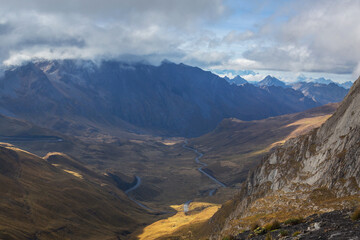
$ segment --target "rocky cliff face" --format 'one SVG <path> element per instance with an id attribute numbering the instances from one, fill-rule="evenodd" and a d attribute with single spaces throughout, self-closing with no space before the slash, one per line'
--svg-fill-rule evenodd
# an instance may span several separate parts
<path id="1" fill-rule="evenodd" d="M 308 214 L 316 212 L 324 212 L 343 207 L 349 207 L 357 203 L 360 192 L 360 98 L 360 80 L 358 79 L 342 103 L 332 117 L 319 128 L 314 130 L 310 133 L 287 141 L 283 146 L 278 148 L 263 161 L 261 165 L 250 174 L 241 192 L 234 201 L 236 206 L 227 219 L 222 231 L 224 233 L 229 232 L 233 233 L 245 218 L 258 214 L 271 215 L 278 218 L 291 216 L 291 214 Z"/>

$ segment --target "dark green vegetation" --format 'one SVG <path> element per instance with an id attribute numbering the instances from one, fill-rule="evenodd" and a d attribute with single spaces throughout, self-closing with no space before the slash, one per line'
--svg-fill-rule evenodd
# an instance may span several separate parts
<path id="1" fill-rule="evenodd" d="M 296 217 L 298 218 L 290 218 L 284 222 L 284 224 L 289 225 L 296 225 L 301 223 L 305 220 L 301 217 Z"/>
<path id="2" fill-rule="evenodd" d="M 280 223 L 279 221 L 275 219 L 276 220 L 274 220 L 268 224 L 263 227 L 268 231 L 271 231 L 276 230 L 280 228 Z"/>

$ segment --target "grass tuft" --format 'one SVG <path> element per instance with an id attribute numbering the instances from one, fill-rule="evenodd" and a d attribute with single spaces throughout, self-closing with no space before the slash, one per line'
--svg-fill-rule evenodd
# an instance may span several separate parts
<path id="1" fill-rule="evenodd" d="M 256 235 L 262 235 L 266 233 L 266 229 L 262 227 L 259 227 L 255 229 L 254 232 Z"/>
<path id="2" fill-rule="evenodd" d="M 279 221 L 277 220 L 273 220 L 272 222 L 266 225 L 265 226 L 264 228 L 269 231 L 275 230 L 280 228 L 281 226 Z"/>
<path id="3" fill-rule="evenodd" d="M 354 221 L 360 220 L 360 207 L 356 209 L 351 215 L 351 219 Z"/>
<path id="4" fill-rule="evenodd" d="M 289 234 L 287 230 L 280 230 L 280 236 L 283 237 L 290 235 Z"/>
<path id="5" fill-rule="evenodd" d="M 298 218 L 292 218 L 288 219 L 283 223 L 287 225 L 293 225 L 291 226 L 296 225 L 301 223 L 305 220 L 301 217 L 296 217 Z"/>

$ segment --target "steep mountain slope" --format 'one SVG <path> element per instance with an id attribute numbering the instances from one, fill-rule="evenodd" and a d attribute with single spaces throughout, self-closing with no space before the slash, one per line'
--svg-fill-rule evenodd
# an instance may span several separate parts
<path id="1" fill-rule="evenodd" d="M 196 136 L 204 133 L 214 128 L 223 118 L 234 117 L 244 120 L 259 119 L 277 115 L 301 111 L 320 105 L 302 94 L 288 89 L 260 89 L 248 84 L 241 86 L 230 85 L 223 79 L 209 72 L 182 64 L 176 64 L 165 62 L 159 66 L 153 66 L 139 63 L 135 64 L 128 64 L 115 61 L 105 61 L 97 65 L 90 61 L 62 60 L 64 61 L 41 61 L 32 63 L 6 71 L 4 76 L 0 80 L 0 106 L 1 112 L 15 115 L 17 117 L 26 119 L 40 125 L 65 132 L 79 133 L 87 128 L 91 128 L 114 133 L 121 128 L 128 131 L 145 132 L 144 129 L 160 134 L 179 136 Z"/>
<path id="2" fill-rule="evenodd" d="M 7 239 L 117 239 L 127 239 L 127 235 L 143 224 L 149 222 L 152 218 L 126 197 L 124 193 L 112 186 L 111 181 L 83 167 L 76 170 L 70 170 L 68 165 L 62 163 L 75 161 L 71 160 L 60 160 L 69 158 L 64 155 L 58 155 L 57 160 L 53 154 L 44 159 L 30 153 L 3 143 L 0 147 L 0 191 L 1 195 L 0 204 L 0 239 Z"/>
<path id="3" fill-rule="evenodd" d="M 306 96 L 321 104 L 326 104 L 330 103 L 339 102 L 343 100 L 346 95 L 348 91 L 348 90 L 334 83 L 326 84 L 307 82 L 300 82 L 292 84 L 294 85 L 291 86 L 296 90 L 300 91 Z"/>
<path id="4" fill-rule="evenodd" d="M 269 75 L 267 76 L 261 81 L 256 85 L 261 86 L 272 86 L 281 87 L 285 88 L 286 86 L 286 84 L 278 79 Z"/>
<path id="5" fill-rule="evenodd" d="M 360 152 L 359 148 L 360 140 L 360 78 L 355 83 L 346 97 L 337 110 L 319 129 L 315 129 L 308 134 L 289 140 L 282 146 L 278 148 L 264 160 L 260 166 L 250 174 L 240 193 L 229 207 L 225 207 L 215 215 L 213 222 L 227 215 L 226 221 L 221 221 L 225 224 L 219 227 L 223 233 L 236 233 L 238 228 L 244 227 L 252 221 L 269 221 L 275 218 L 283 220 L 292 216 L 307 215 L 355 206 L 359 203 L 360 191 L 359 185 L 360 181 Z M 215 233 L 214 237 L 219 236 Z"/>

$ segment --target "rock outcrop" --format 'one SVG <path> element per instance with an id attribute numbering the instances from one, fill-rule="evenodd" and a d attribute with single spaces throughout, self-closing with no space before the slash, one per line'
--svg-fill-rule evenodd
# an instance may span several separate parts
<path id="1" fill-rule="evenodd" d="M 359 186 L 360 182 L 360 82 L 359 78 L 355 83 L 346 97 L 335 113 L 319 128 L 314 130 L 308 134 L 289 140 L 266 157 L 258 168 L 251 172 L 240 193 L 234 201 L 236 206 L 227 218 L 225 223 L 221 230 L 223 234 L 228 233 L 234 234 L 244 218 L 258 214 L 269 215 L 280 219 L 288 217 L 287 213 L 305 214 L 327 212 L 338 208 L 352 207 L 358 203 L 360 190 Z M 214 234 L 215 238 L 220 235 Z"/>

